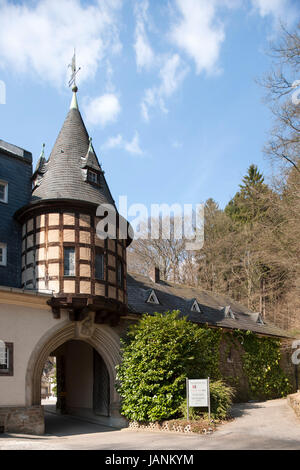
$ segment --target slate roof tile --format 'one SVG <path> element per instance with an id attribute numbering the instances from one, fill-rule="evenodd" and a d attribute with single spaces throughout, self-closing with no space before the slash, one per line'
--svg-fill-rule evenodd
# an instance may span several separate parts
<path id="1" fill-rule="evenodd" d="M 217 327 L 232 329 L 248 330 L 265 335 L 286 338 L 290 337 L 287 332 L 279 328 L 270 322 L 265 320 L 263 325 L 256 322 L 259 315 L 227 296 L 201 290 L 202 289 L 180 285 L 175 285 L 165 281 L 161 281 L 155 284 L 149 277 L 134 273 L 127 273 L 127 280 L 128 302 L 129 311 L 139 314 L 147 313 L 152 314 L 155 312 L 163 313 L 167 311 L 178 310 L 190 320 L 196 323 Z M 156 292 L 160 305 L 146 303 L 147 296 L 152 289 Z M 201 312 L 197 312 L 191 311 L 191 299 L 197 299 Z M 225 317 L 225 311 L 224 306 L 230 306 L 235 318 Z"/>
<path id="2" fill-rule="evenodd" d="M 95 204 L 107 203 L 114 204 L 114 202 L 103 173 L 99 173 L 99 188 L 84 180 L 81 169 L 83 160 L 87 155 L 89 147 L 89 136 L 79 110 L 74 108 L 70 108 L 60 132 L 57 138 L 47 163 L 47 168 L 39 184 L 34 190 L 32 194 L 32 201 L 52 199 L 63 199 L 85 201 Z M 98 160 L 95 154 L 93 156 L 93 165 L 100 167 Z"/>

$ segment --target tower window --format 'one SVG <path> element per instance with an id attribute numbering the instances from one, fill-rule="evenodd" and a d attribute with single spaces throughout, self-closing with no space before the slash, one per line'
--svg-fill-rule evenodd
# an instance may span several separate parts
<path id="1" fill-rule="evenodd" d="M 6 266 L 7 264 L 7 245 L 3 243 L 0 243 L 0 266 Z"/>
<path id="2" fill-rule="evenodd" d="M 104 254 L 96 251 L 95 260 L 95 278 L 101 280 L 105 279 L 104 278 Z"/>
<path id="3" fill-rule="evenodd" d="M 64 276 L 75 276 L 75 248 L 73 247 L 64 247 Z"/>
<path id="4" fill-rule="evenodd" d="M 0 181 L 0 202 L 7 203 L 8 201 L 8 184 L 6 182 L 2 181 Z"/>
<path id="5" fill-rule="evenodd" d="M 99 184 L 99 180 L 98 175 L 96 172 L 89 170 L 88 171 L 88 181 L 95 184 Z"/>
<path id="6" fill-rule="evenodd" d="M 117 266 L 117 282 L 119 287 L 123 287 L 123 266 L 121 261 L 118 261 Z"/>

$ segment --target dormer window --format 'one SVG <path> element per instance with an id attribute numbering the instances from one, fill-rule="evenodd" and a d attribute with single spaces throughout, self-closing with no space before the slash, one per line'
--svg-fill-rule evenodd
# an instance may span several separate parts
<path id="1" fill-rule="evenodd" d="M 1 181 L 0 182 L 0 202 L 5 203 L 9 202 L 8 201 L 8 186 L 7 182 Z"/>
<path id="2" fill-rule="evenodd" d="M 200 313 L 201 311 L 198 303 L 196 299 L 195 299 L 192 305 L 191 310 L 192 312 L 196 312 Z"/>
<path id="3" fill-rule="evenodd" d="M 256 322 L 257 323 L 261 325 L 264 325 L 264 322 L 262 317 L 261 314 L 258 314 L 258 316 Z"/>
<path id="4" fill-rule="evenodd" d="M 228 318 L 235 319 L 235 316 L 230 306 L 226 306 L 224 312 L 225 310 L 225 318 Z"/>
<path id="5" fill-rule="evenodd" d="M 160 304 L 160 303 L 154 290 L 153 289 L 150 293 L 146 302 L 149 303 L 156 304 Z"/>
<path id="6" fill-rule="evenodd" d="M 88 170 L 88 175 L 87 173 L 88 179 L 88 181 L 94 184 L 99 184 L 99 176 L 97 172 L 90 170 Z"/>

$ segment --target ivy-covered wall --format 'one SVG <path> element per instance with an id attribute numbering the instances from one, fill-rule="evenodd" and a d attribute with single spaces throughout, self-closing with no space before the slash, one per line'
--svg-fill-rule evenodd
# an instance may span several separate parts
<path id="1" fill-rule="evenodd" d="M 259 400 L 277 398 L 296 391 L 295 368 L 291 361 L 291 340 L 280 340 L 276 338 L 258 336 L 250 332 L 236 330 L 231 332 L 220 329 L 214 329 L 201 325 L 201 344 L 199 353 L 203 361 L 202 370 L 214 380 L 222 379 L 235 389 L 234 402 L 245 402 L 249 400 Z M 127 328 L 136 322 L 130 322 L 124 328 L 122 337 L 125 342 Z M 300 385 L 300 374 L 299 376 L 299 387 Z"/>
<path id="2" fill-rule="evenodd" d="M 277 398 L 285 396 L 295 390 L 295 381 L 294 368 L 291 362 L 291 351 L 290 342 L 285 341 L 284 346 L 279 339 L 275 338 L 257 336 L 251 332 L 246 332 L 237 330 L 232 332 L 223 332 L 220 344 L 220 372 L 225 381 L 236 389 L 235 401 L 240 402 L 247 401 L 251 399 L 258 400 Z"/>

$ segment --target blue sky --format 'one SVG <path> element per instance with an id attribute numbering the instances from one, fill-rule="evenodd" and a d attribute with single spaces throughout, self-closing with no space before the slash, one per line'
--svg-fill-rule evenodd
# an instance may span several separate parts
<path id="1" fill-rule="evenodd" d="M 223 208 L 235 193 L 249 165 L 255 162 L 267 177 L 270 172 L 269 163 L 262 152 L 271 124 L 271 115 L 262 100 L 264 92 L 254 81 L 270 69 L 270 58 L 266 55 L 270 40 L 276 40 L 280 20 L 291 27 L 299 20 L 300 9 L 298 0 L 101 0 L 95 1 L 63 0 L 12 1 L 0 0 L 0 79 L 6 83 L 6 105 L 0 104 L 0 138 L 32 151 L 35 163 L 45 141 L 48 156 L 69 108 L 71 92 L 67 85 L 70 70 L 67 66 L 76 46 L 78 67 L 79 106 L 115 200 L 120 195 L 128 195 L 128 203 L 166 203 L 197 204 L 212 196 Z"/>

